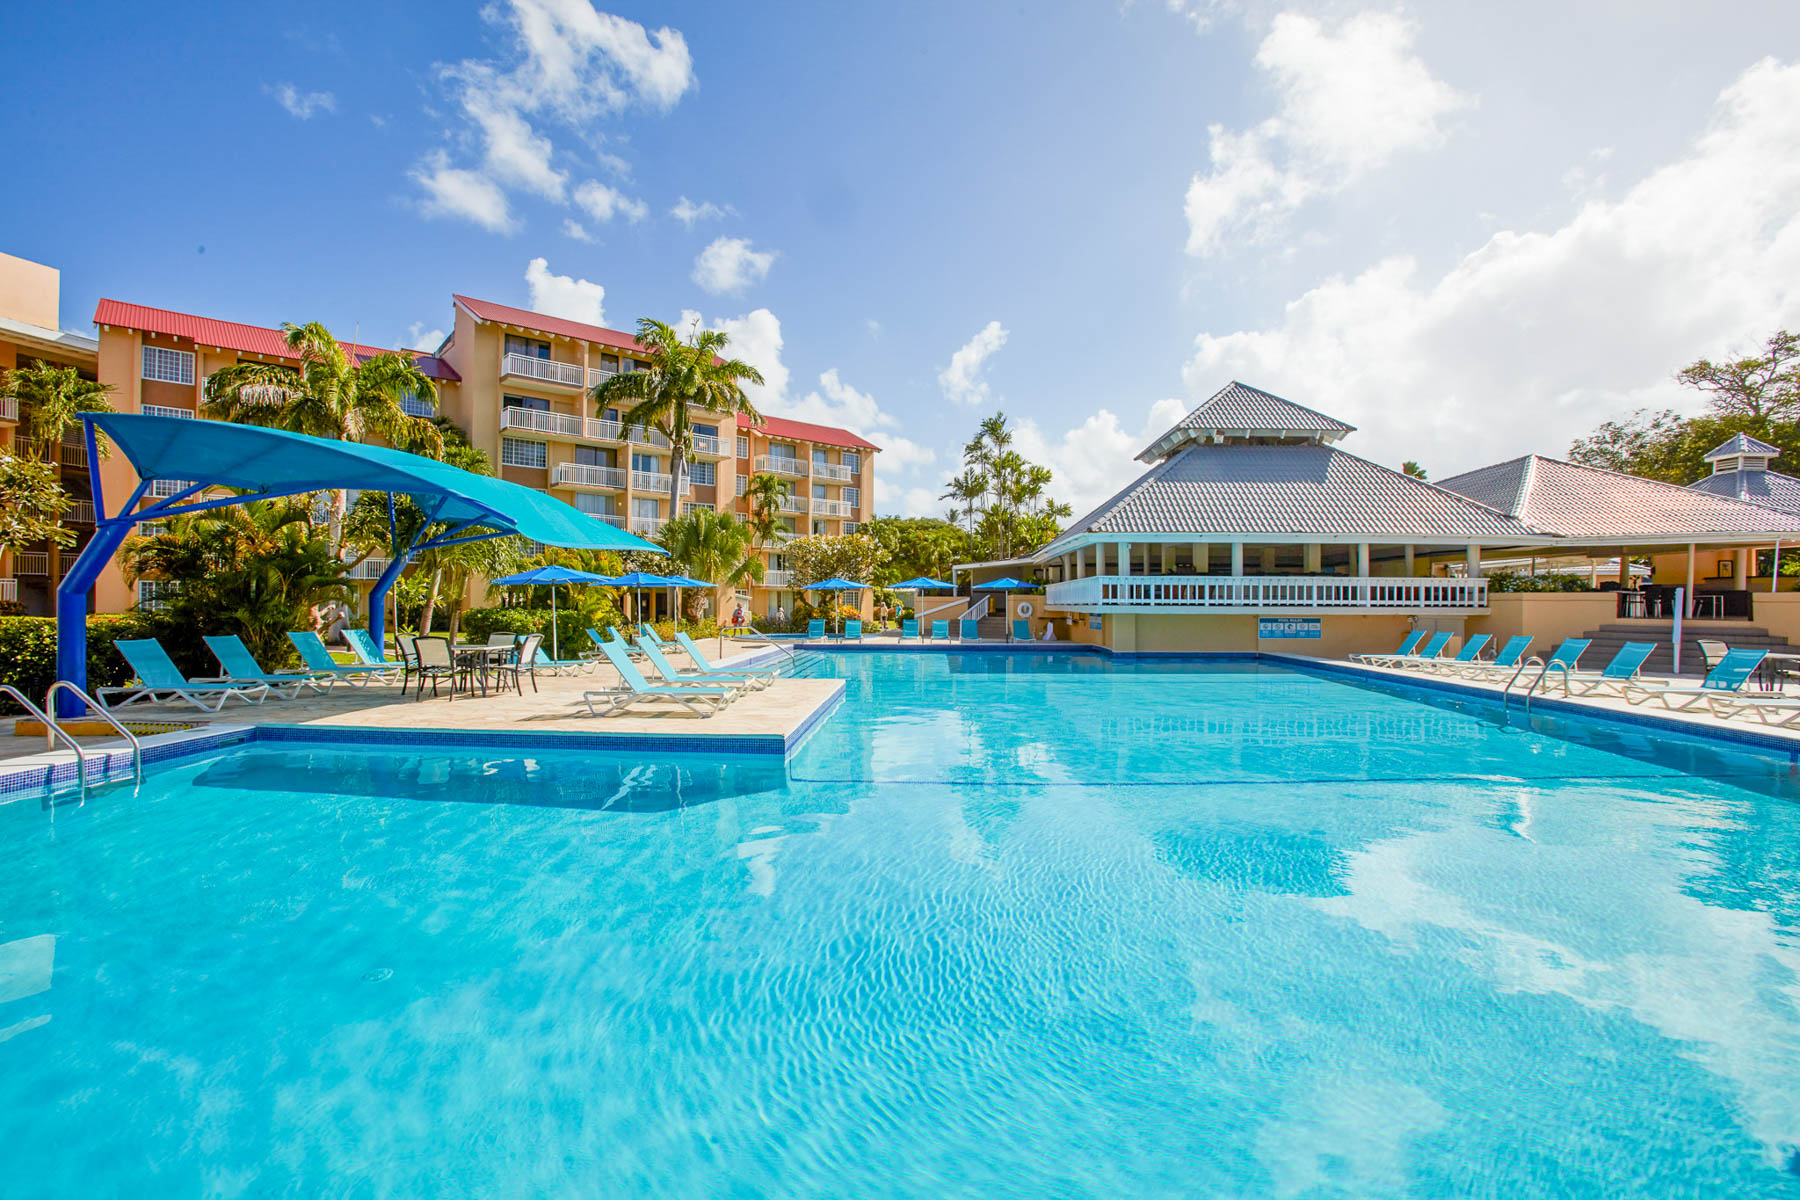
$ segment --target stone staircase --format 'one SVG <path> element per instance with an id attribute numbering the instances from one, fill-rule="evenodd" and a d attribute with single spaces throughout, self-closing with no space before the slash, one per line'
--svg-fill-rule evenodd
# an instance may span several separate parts
<path id="1" fill-rule="evenodd" d="M 1644 666 L 1645 674 L 1673 674 L 1672 622 L 1635 621 L 1604 624 L 1581 635 L 1593 642 L 1581 657 L 1581 667 L 1586 670 L 1600 670 L 1627 641 L 1654 641 L 1659 644 Z M 1766 629 L 1743 621 L 1683 621 L 1682 674 L 1699 676 L 1704 673 L 1704 660 L 1697 642 L 1702 638 L 1718 640 L 1733 648 L 1750 648 L 1781 652 L 1792 651 L 1785 637 L 1770 634 Z M 1534 647 L 1535 653 L 1548 654 L 1547 647 Z"/>
<path id="2" fill-rule="evenodd" d="M 980 637 L 984 640 L 1006 640 L 1009 636 L 1010 630 L 1007 618 L 997 615 L 990 615 L 979 620 L 978 629 Z"/>

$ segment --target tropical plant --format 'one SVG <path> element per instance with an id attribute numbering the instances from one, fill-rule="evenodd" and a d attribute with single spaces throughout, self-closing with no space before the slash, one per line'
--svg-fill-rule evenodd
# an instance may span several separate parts
<path id="1" fill-rule="evenodd" d="M 884 559 L 883 545 L 873 536 L 860 532 L 846 535 L 820 535 L 798 538 L 788 543 L 784 550 L 796 588 L 802 589 L 816 582 L 835 577 L 871 584 Z"/>
<path id="2" fill-rule="evenodd" d="M 1421 480 L 1428 479 L 1427 471 L 1417 462 L 1413 460 L 1407 460 L 1402 463 L 1401 474 Z"/>
<path id="3" fill-rule="evenodd" d="M 347 568 L 313 532 L 308 503 L 301 497 L 256 501 L 163 519 L 157 532 L 127 538 L 119 554 L 131 582 L 147 576 L 168 580 L 177 586 L 167 608 L 174 625 L 197 633 L 238 634 L 260 662 L 270 665 L 288 662 L 294 654 L 286 632 L 305 627 L 310 607 L 330 599 L 348 599 Z"/>
<path id="4" fill-rule="evenodd" d="M 971 561 L 979 557 L 973 535 L 958 524 L 935 518 L 878 517 L 864 525 L 861 531 L 875 538 L 883 547 L 884 561 L 875 574 L 875 582 L 885 585 L 922 575 L 946 580 L 955 563 Z"/>
<path id="5" fill-rule="evenodd" d="M 755 538 L 749 526 L 732 515 L 707 509 L 697 509 L 666 524 L 660 534 L 660 542 L 669 552 L 672 569 L 720 587 L 745 587 L 764 578 L 764 564 L 756 551 Z M 699 616 L 701 597 L 696 588 L 682 592 L 684 603 L 690 615 Z"/>
<path id="6" fill-rule="evenodd" d="M 0 385 L 0 394 L 17 399 L 23 436 L 32 443 L 31 456 L 50 461 L 67 434 L 79 425 L 79 415 L 84 412 L 109 412 L 114 410 L 108 398 L 113 390 L 112 386 L 81 377 L 76 368 L 40 362 L 35 362 L 7 371 Z M 109 450 L 102 438 L 99 449 L 103 455 Z"/>
<path id="7" fill-rule="evenodd" d="M 1053 477 L 1047 467 L 1029 462 L 1013 448 L 1014 435 L 1003 412 L 982 420 L 975 436 L 963 448 L 963 472 L 950 481 L 949 488 L 940 498 L 952 499 L 965 506 L 965 515 L 981 556 L 988 559 L 1005 559 L 1029 553 L 1053 539 L 1072 509 L 1047 494 Z"/>
<path id="8" fill-rule="evenodd" d="M 938 498 L 954 501 L 949 513 L 962 516 L 967 532 L 974 533 L 976 507 L 985 501 L 988 491 L 988 478 L 978 469 L 970 467 L 948 481 L 946 489 Z M 960 515 L 956 505 L 962 505 Z"/>
<path id="9" fill-rule="evenodd" d="M 40 459 L 21 457 L 0 449 L 0 548 L 19 549 L 45 540 L 66 548 L 75 542 L 74 532 L 60 523 L 60 516 L 71 502 L 60 484 L 55 466 Z"/>
<path id="10" fill-rule="evenodd" d="M 758 549 L 765 548 L 773 543 L 785 526 L 781 515 L 782 505 L 793 490 L 790 481 L 772 473 L 754 473 L 746 480 L 745 495 L 749 511 L 746 523 L 750 529 Z"/>
<path id="11" fill-rule="evenodd" d="M 763 385 L 764 378 L 756 368 L 740 360 L 722 358 L 730 338 L 723 331 L 694 329 L 686 339 L 664 322 L 645 317 L 638 322 L 637 344 L 650 355 L 648 368 L 613 374 L 595 387 L 591 394 L 599 412 L 618 406 L 624 431 L 639 428 L 659 432 L 670 442 L 670 514 L 678 514 L 680 491 L 687 465 L 693 456 L 694 432 L 690 408 L 695 407 L 729 417 L 744 417 L 754 423 L 762 418 L 744 392 L 744 384 Z"/>
<path id="12" fill-rule="evenodd" d="M 436 422 L 406 413 L 402 402 L 408 394 L 435 403 L 435 386 L 407 352 L 383 352 L 358 363 L 320 322 L 282 325 L 286 341 L 302 363 L 298 369 L 280 364 L 242 362 L 214 373 L 205 384 L 206 414 L 222 420 L 273 427 L 330 439 L 362 443 L 376 436 L 402 448 L 436 457 L 443 453 L 443 435 Z M 332 491 L 328 507 L 328 546 L 335 557 L 341 549 L 347 497 L 343 490 Z"/>

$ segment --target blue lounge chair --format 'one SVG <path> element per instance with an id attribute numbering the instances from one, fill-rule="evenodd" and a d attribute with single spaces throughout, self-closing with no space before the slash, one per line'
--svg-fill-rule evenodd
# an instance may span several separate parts
<path id="1" fill-rule="evenodd" d="M 652 627 L 646 623 L 639 623 L 639 642 L 646 640 L 666 652 L 677 648 L 673 644 L 660 638 Z"/>
<path id="2" fill-rule="evenodd" d="M 1416 653 L 1391 655 L 1367 654 L 1361 660 L 1363 664 L 1384 667 L 1401 667 L 1438 658 L 1453 636 L 1451 632 L 1439 632 L 1432 635 Z"/>
<path id="3" fill-rule="evenodd" d="M 373 683 L 391 683 L 396 675 L 404 672 L 399 664 L 379 666 L 361 663 L 353 664 L 338 663 L 315 632 L 289 632 L 288 637 L 299 652 L 308 671 L 342 680 L 356 687 L 366 687 Z"/>
<path id="4" fill-rule="evenodd" d="M 919 622 L 915 619 L 902 620 L 900 636 L 902 640 L 913 639 L 919 639 Z"/>
<path id="5" fill-rule="evenodd" d="M 779 668 L 767 667 L 740 667 L 724 666 L 712 663 L 698 644 L 686 632 L 677 632 L 676 638 L 700 673 L 720 672 L 748 676 L 762 676 L 771 679 L 779 676 Z"/>
<path id="6" fill-rule="evenodd" d="M 268 686 L 261 683 L 234 683 L 220 679 L 190 678 L 183 677 L 156 638 L 143 639 L 123 639 L 113 642 L 136 674 L 138 682 L 129 686 L 100 688 L 96 694 L 97 700 L 108 709 L 121 708 L 140 703 L 153 704 L 165 699 L 179 700 L 207 712 L 218 712 L 226 701 L 234 697 L 259 705 L 267 695 Z M 108 696 L 118 697 L 117 701 L 109 701 Z"/>
<path id="7" fill-rule="evenodd" d="M 1630 705 L 1654 699 L 1660 699 L 1666 708 L 1685 709 L 1704 699 L 1717 715 L 1722 702 L 1728 704 L 1730 698 L 1739 694 L 1767 655 L 1765 650 L 1742 648 L 1729 650 L 1698 685 L 1688 684 L 1653 685 L 1634 682 L 1626 684 L 1621 693 Z M 1673 698 L 1681 698 L 1682 704 L 1671 703 Z"/>
<path id="8" fill-rule="evenodd" d="M 366 629 L 344 629 L 344 636 L 348 645 L 359 661 L 365 664 L 397 668 L 402 667 L 404 663 L 397 663 L 387 659 L 374 645 L 372 637 Z"/>
<path id="9" fill-rule="evenodd" d="M 1457 655 L 1449 659 L 1422 660 L 1417 666 L 1422 670 L 1434 673 L 1451 669 L 1456 666 L 1477 662 L 1479 653 L 1491 642 L 1491 635 L 1479 634 L 1468 638 Z M 1414 665 L 1402 663 L 1403 666 Z"/>
<path id="10" fill-rule="evenodd" d="M 965 618 L 960 620 L 959 625 L 960 640 L 967 641 L 980 641 L 979 624 L 978 619 L 971 619 Z"/>
<path id="11" fill-rule="evenodd" d="M 1625 686 L 1635 681 L 1643 664 L 1656 649 L 1656 643 L 1627 642 L 1621 646 L 1609 663 L 1600 672 L 1582 672 L 1572 667 L 1553 663 L 1545 675 L 1546 680 L 1554 677 L 1562 683 L 1565 695 L 1590 695 L 1608 692 L 1622 695 Z"/>
<path id="12" fill-rule="evenodd" d="M 808 623 L 806 637 L 810 640 L 823 640 L 826 636 L 824 619 L 811 619 Z"/>
<path id="13" fill-rule="evenodd" d="M 698 715 L 709 716 L 731 701 L 737 689 L 719 685 L 654 685 L 647 681 L 630 658 L 615 642 L 601 643 L 600 650 L 620 677 L 620 687 L 612 689 L 595 689 L 584 692 L 583 699 L 592 715 L 599 716 L 630 707 L 636 703 L 656 699 L 669 700 Z"/>
<path id="14" fill-rule="evenodd" d="M 1373 659 L 1390 659 L 1412 655 L 1426 636 L 1426 630 L 1414 630 L 1408 633 L 1396 650 L 1388 654 L 1365 652 L 1348 655 L 1350 661 L 1367 662 Z"/>
<path id="15" fill-rule="evenodd" d="M 861 620 L 847 620 L 844 625 L 843 632 L 843 638 L 847 641 L 861 641 L 863 634 L 863 625 Z"/>
<path id="16" fill-rule="evenodd" d="M 644 658 L 642 651 L 631 645 L 624 637 L 616 626 L 608 625 L 607 630 L 611 637 L 610 644 L 620 647 L 629 657 Z M 590 628 L 587 632 L 597 647 L 603 647 L 609 643 L 599 635 L 597 631 Z"/>
<path id="17" fill-rule="evenodd" d="M 647 642 L 640 642 L 653 668 L 666 684 L 683 685 L 703 683 L 733 688 L 739 691 L 755 690 L 768 686 L 771 677 L 760 673 L 743 673 L 724 670 L 682 672 L 672 663 L 659 647 Z"/>
<path id="18" fill-rule="evenodd" d="M 1513 635 L 1492 661 L 1484 662 L 1476 661 L 1465 664 L 1447 665 L 1440 668 L 1444 674 L 1473 679 L 1479 679 L 1505 672 L 1509 674 L 1516 671 L 1533 641 L 1531 635 Z"/>
<path id="19" fill-rule="evenodd" d="M 278 699 L 295 699 L 303 688 L 325 693 L 335 681 L 335 676 L 325 673 L 301 672 L 271 673 L 263 671 L 238 635 L 205 636 L 205 642 L 222 669 L 222 678 L 229 682 L 268 685 L 270 695 Z"/>
<path id="20" fill-rule="evenodd" d="M 1012 619 L 1011 624 L 1011 640 L 1015 642 L 1029 642 L 1033 640 L 1030 633 L 1030 624 L 1028 619 Z"/>
<path id="21" fill-rule="evenodd" d="M 554 676 L 560 676 L 568 674 L 584 673 L 597 665 L 592 658 L 552 659 L 540 640 L 536 653 L 534 664 L 536 668 Z"/>
<path id="22" fill-rule="evenodd" d="M 949 622 L 945 620 L 933 620 L 930 627 L 930 637 L 934 640 L 949 640 Z"/>

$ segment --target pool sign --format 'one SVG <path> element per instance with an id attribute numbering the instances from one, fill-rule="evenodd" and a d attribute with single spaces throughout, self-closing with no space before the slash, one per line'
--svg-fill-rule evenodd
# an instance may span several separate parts
<path id="1" fill-rule="evenodd" d="M 1263 617 L 1258 620 L 1258 639 L 1318 639 L 1322 637 L 1322 618 L 1279 618 Z"/>

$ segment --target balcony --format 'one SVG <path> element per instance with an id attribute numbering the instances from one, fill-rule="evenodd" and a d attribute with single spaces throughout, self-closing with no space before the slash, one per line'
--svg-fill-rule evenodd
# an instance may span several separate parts
<path id="1" fill-rule="evenodd" d="M 18 598 L 18 586 L 16 578 L 0 578 L 0 602 L 16 602 Z"/>
<path id="2" fill-rule="evenodd" d="M 377 580 L 385 571 L 392 560 L 376 557 L 366 558 L 352 566 L 346 576 L 353 580 Z"/>
<path id="3" fill-rule="evenodd" d="M 693 453 L 696 457 L 717 458 L 725 457 L 726 453 L 723 440 L 716 436 L 700 434 L 694 434 L 692 438 L 693 446 Z"/>
<path id="4" fill-rule="evenodd" d="M 1046 607 L 1081 611 L 1283 613 L 1386 611 L 1482 612 L 1488 608 L 1486 579 L 1271 575 L 1263 576 L 1098 576 L 1052 584 L 1047 588 Z"/>
<path id="5" fill-rule="evenodd" d="M 15 554 L 15 576 L 47 577 L 50 572 L 50 554 L 46 551 L 23 551 Z"/>
<path id="6" fill-rule="evenodd" d="M 16 423 L 18 419 L 17 397 L 9 396 L 0 396 L 0 422 Z"/>
<path id="7" fill-rule="evenodd" d="M 658 534 L 667 523 L 667 518 L 660 517 L 632 517 L 630 521 L 630 532 L 641 536 L 652 537 Z"/>
<path id="8" fill-rule="evenodd" d="M 791 513 L 805 513 L 809 511 L 808 497 L 791 494 L 785 495 L 776 511 Z"/>
<path id="9" fill-rule="evenodd" d="M 838 500 L 820 499 L 814 498 L 812 502 L 812 512 L 813 516 L 845 518 L 855 516 L 855 508 L 847 502 Z"/>
<path id="10" fill-rule="evenodd" d="M 62 466 L 70 468 L 78 468 L 85 469 L 88 463 L 87 449 L 84 442 L 76 442 L 64 441 L 59 445 L 59 455 Z"/>
<path id="11" fill-rule="evenodd" d="M 787 588 L 791 586 L 792 576 L 791 571 L 770 569 L 765 571 L 762 581 L 762 586 L 773 588 Z"/>
<path id="12" fill-rule="evenodd" d="M 624 490 L 626 486 L 626 471 L 621 468 L 579 463 L 562 463 L 554 467 L 551 480 L 552 486 L 566 486 L 612 490 Z"/>
<path id="13" fill-rule="evenodd" d="M 630 444 L 667 448 L 672 444 L 663 434 L 645 428 L 641 426 L 633 426 L 629 432 L 629 440 Z"/>
<path id="14" fill-rule="evenodd" d="M 94 506 L 90 500 L 73 500 L 62 515 L 62 522 L 69 524 L 84 525 L 91 526 L 96 524 L 96 515 Z"/>
<path id="15" fill-rule="evenodd" d="M 618 370 L 602 368 L 593 368 L 588 371 L 587 386 L 592 388 L 618 374 Z"/>
<path id="16" fill-rule="evenodd" d="M 808 472 L 805 460 L 783 456 L 763 455 L 755 458 L 755 468 L 757 472 L 801 478 L 807 477 Z"/>
<path id="17" fill-rule="evenodd" d="M 630 487 L 635 492 L 643 492 L 665 496 L 669 491 L 672 477 L 669 473 L 634 470 L 630 474 Z M 679 493 L 686 496 L 691 490 L 691 480 L 684 475 Z"/>
<path id="18" fill-rule="evenodd" d="M 580 510 L 585 515 L 614 527 L 624 529 L 628 523 L 624 514 L 592 512 L 585 510 Z"/>
<path id="19" fill-rule="evenodd" d="M 812 477 L 816 480 L 832 482 L 852 482 L 856 474 L 848 467 L 838 464 L 833 464 L 821 462 L 815 460 L 812 465 Z"/>
<path id="20" fill-rule="evenodd" d="M 563 363 L 527 355 L 513 353 L 504 355 L 501 365 L 501 377 L 525 378 L 557 386 L 581 388 L 584 382 L 582 369 L 579 364 Z"/>

